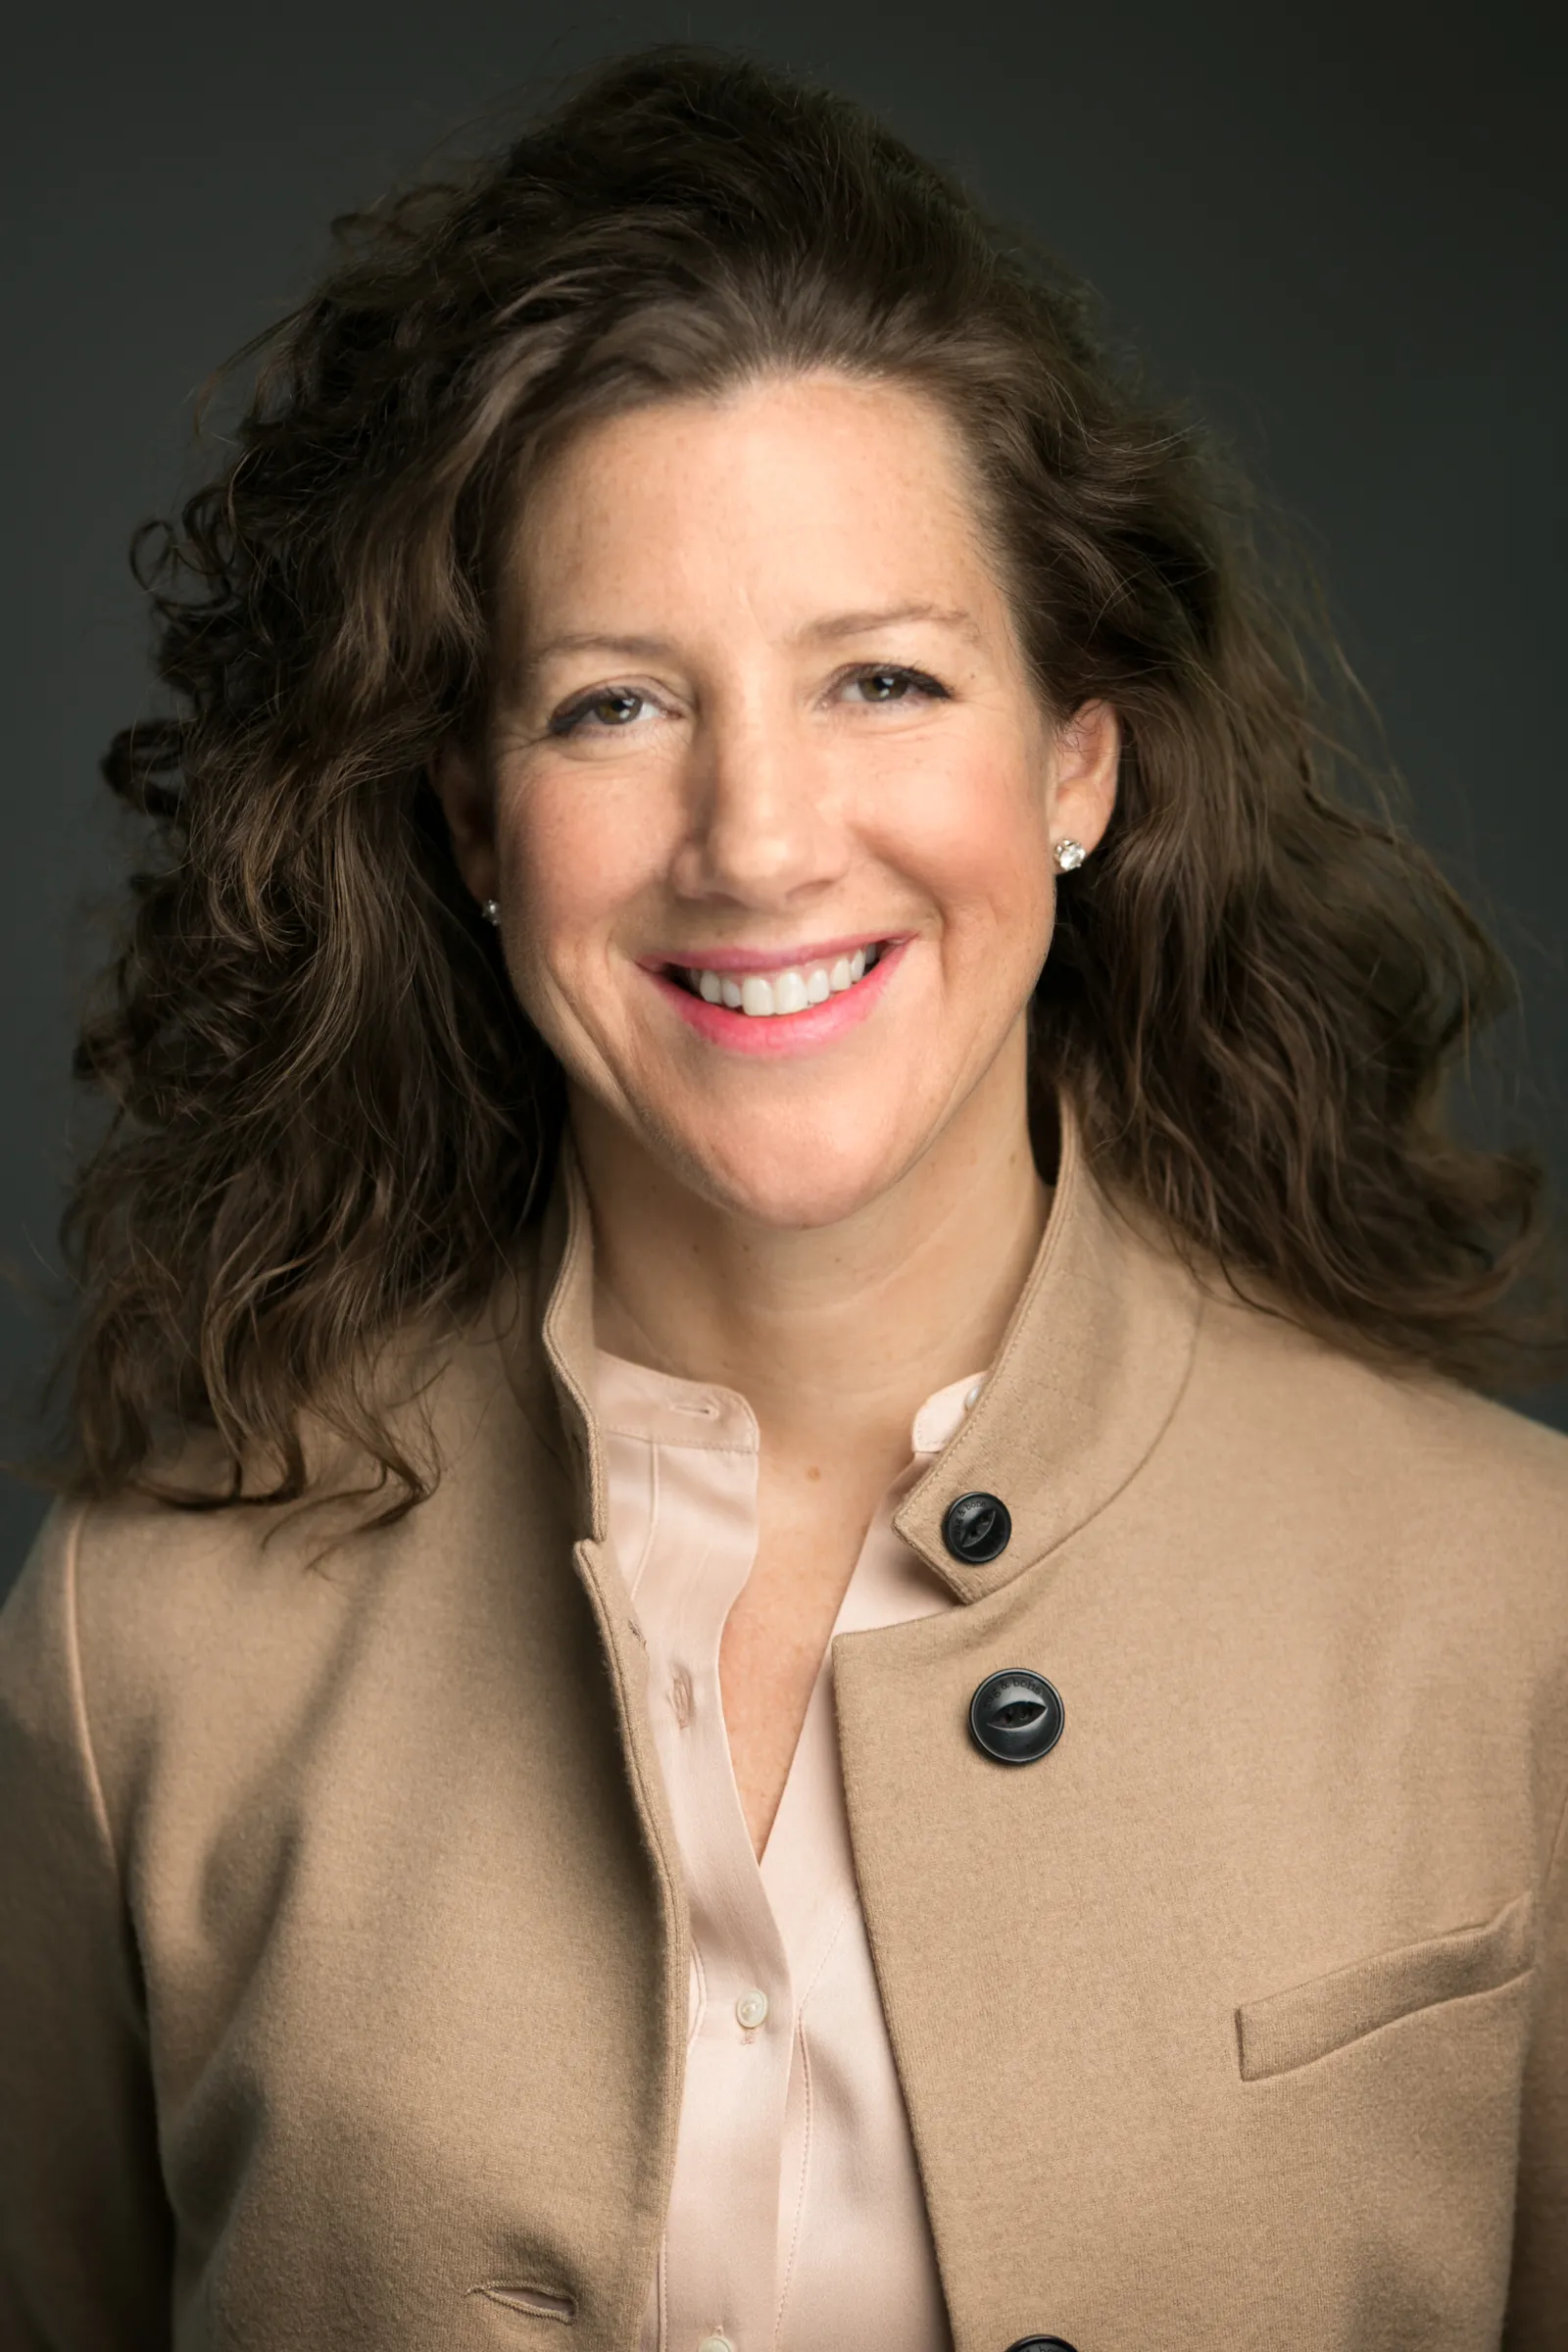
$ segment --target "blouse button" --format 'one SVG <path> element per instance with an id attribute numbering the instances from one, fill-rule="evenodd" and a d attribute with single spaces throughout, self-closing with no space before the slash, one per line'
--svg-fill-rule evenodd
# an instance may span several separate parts
<path id="1" fill-rule="evenodd" d="M 704 2337 L 698 2347 L 698 2352 L 734 2352 L 729 2338 L 722 2334 L 716 2333 Z"/>
<path id="2" fill-rule="evenodd" d="M 736 2015 L 743 2030 L 752 2031 L 760 2027 L 766 2020 L 770 2008 L 766 1993 L 756 1987 L 743 1993 L 736 2002 Z"/>

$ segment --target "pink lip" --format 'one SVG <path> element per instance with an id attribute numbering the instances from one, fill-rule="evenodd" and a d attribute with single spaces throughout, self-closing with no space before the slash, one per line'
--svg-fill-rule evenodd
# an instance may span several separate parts
<path id="1" fill-rule="evenodd" d="M 888 935 L 872 933 L 853 935 L 806 947 L 771 950 L 704 949 L 695 954 L 669 954 L 638 957 L 641 967 L 655 974 L 671 965 L 687 970 L 706 970 L 736 975 L 779 971 L 848 957 L 884 940 Z"/>
<path id="2" fill-rule="evenodd" d="M 648 973 L 655 986 L 691 1028 L 710 1043 L 747 1054 L 781 1058 L 822 1048 L 858 1026 L 873 1010 L 909 943 L 907 938 L 886 947 L 874 967 L 853 987 L 798 1013 L 757 1017 L 708 1003 L 668 977 L 666 970 L 655 968 Z M 699 968 L 729 971 L 789 968 L 784 962 L 752 958 L 744 962 L 706 962 Z M 847 951 L 841 946 L 828 951 L 815 950 L 794 961 L 820 961 Z"/>

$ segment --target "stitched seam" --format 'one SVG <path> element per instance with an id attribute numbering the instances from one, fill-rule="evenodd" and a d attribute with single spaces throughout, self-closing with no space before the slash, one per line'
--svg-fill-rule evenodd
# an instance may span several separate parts
<path id="1" fill-rule="evenodd" d="M 582 1576 L 591 1599 L 612 1675 L 621 1721 L 626 1728 L 624 1749 L 642 1822 L 661 1876 L 664 1926 L 672 1958 L 679 1946 L 676 1879 L 671 1857 L 664 1845 L 648 1780 L 631 1735 L 634 1713 L 613 1632 L 595 1573 Z M 663 2208 L 667 2211 L 668 2192 L 672 2183 L 680 2104 L 678 2096 L 674 2102 L 667 2138 L 669 2162 L 665 2164 L 661 2150 L 659 2167 Z M 670 2047 L 681 2052 L 682 2070 L 688 2038 L 681 2019 L 672 2013 L 665 2022 L 671 2027 Z M 690 1996 L 683 1971 L 677 1996 L 683 2004 Z M 677 1998 L 671 1970 L 670 2004 Z M 589 1547 L 580 1544 L 573 1549 L 585 1554 Z"/>
<path id="2" fill-rule="evenodd" d="M 798 2018 L 797 2031 L 802 2075 L 804 2119 L 801 2168 L 789 2250 L 785 2265 L 774 2328 L 775 2352 L 782 2336 L 784 2315 L 793 2278 L 801 2236 L 810 2161 L 813 2120 L 812 2082 L 808 2041 L 803 2019 Z"/>
<path id="3" fill-rule="evenodd" d="M 639 1586 L 654 1547 L 658 1529 L 661 1501 L 658 1446 L 650 1441 L 645 1441 L 648 1446 L 649 1511 L 647 1532 L 635 1569 L 627 1580 L 628 1598 L 634 1603 Z"/>
<path id="4" fill-rule="evenodd" d="M 70 1697 L 90 1792 L 94 1821 L 118 1886 L 122 1886 L 122 1874 L 100 1771 L 93 1743 L 80 1652 L 78 1594 L 78 1552 L 80 1533 L 87 1513 L 85 1504 L 73 1515 L 66 1544 L 64 1588 Z"/>
<path id="5" fill-rule="evenodd" d="M 858 1891 L 858 1886 L 846 1896 L 815 1969 L 797 2004 L 797 2017 L 804 2016 L 805 2009 L 818 1984 L 857 1902 Z"/>
<path id="6" fill-rule="evenodd" d="M 698 1995 L 695 2014 L 686 2036 L 686 2046 L 689 2051 L 701 2030 L 710 1996 L 700 1943 L 694 1934 L 691 1942 L 691 1966 L 696 1978 Z"/>
<path id="7" fill-rule="evenodd" d="M 845 1899 L 812 1976 L 802 1993 L 797 2006 L 797 2039 L 800 2053 L 804 2114 L 801 2172 L 797 2187 L 795 2218 L 781 2284 L 774 2335 L 775 2352 L 782 2338 L 784 2316 L 800 2244 L 811 2152 L 813 2121 L 812 2080 L 805 2017 L 806 2007 L 817 1985 L 858 1900 L 858 1889 L 853 1889 Z"/>

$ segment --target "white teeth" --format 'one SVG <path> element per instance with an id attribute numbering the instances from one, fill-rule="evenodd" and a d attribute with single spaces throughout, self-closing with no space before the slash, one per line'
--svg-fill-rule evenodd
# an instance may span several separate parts
<path id="1" fill-rule="evenodd" d="M 687 980 L 704 1002 L 743 1012 L 753 1018 L 798 1013 L 855 986 L 879 959 L 876 948 L 827 961 L 786 968 L 767 974 L 729 975 L 693 966 L 685 967 Z"/>

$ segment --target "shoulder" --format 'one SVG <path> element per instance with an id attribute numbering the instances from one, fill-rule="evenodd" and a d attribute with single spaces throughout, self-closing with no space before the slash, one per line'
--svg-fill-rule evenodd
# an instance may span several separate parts
<path id="1" fill-rule="evenodd" d="M 1205 1300 L 1188 1390 L 1177 1421 L 1199 1476 L 1221 1478 L 1248 1496 L 1266 1528 L 1303 1530 L 1373 1592 L 1405 1583 L 1430 1600 L 1444 1588 L 1500 1600 L 1540 1622 L 1557 1643 L 1568 1635 L 1568 1439 L 1527 1415 L 1424 1372 L 1384 1368 L 1352 1356 L 1257 1308 L 1211 1295 Z"/>
<path id="2" fill-rule="evenodd" d="M 1416 1781 L 1443 1793 L 1445 1840 L 1473 1815 L 1477 1837 L 1494 1836 L 1508 1806 L 1531 1818 L 1543 1861 L 1568 1813 L 1568 1439 L 1523 1414 L 1428 1374 L 1381 1368 L 1324 1343 L 1283 1319 L 1206 1291 L 1183 1399 L 1152 1460 L 1139 1519 L 1157 1533 L 1228 1655 L 1247 1662 L 1241 1678 L 1274 1693 L 1283 1716 L 1323 1698 L 1337 1750 L 1362 1754 L 1368 1801 L 1399 1801 Z"/>
<path id="3" fill-rule="evenodd" d="M 429 1368 L 409 1407 L 411 1440 L 427 1441 L 441 1473 L 430 1496 L 397 1519 L 376 1524 L 391 1496 L 349 1452 L 318 1449 L 317 1485 L 302 1504 L 194 1507 L 134 1493 L 55 1504 L 0 1617 L 0 1698 L 74 1722 L 119 1818 L 174 1766 L 186 1789 L 301 1734 L 328 1682 L 359 1671 L 373 1675 L 422 1612 L 449 1607 L 453 1591 L 525 1566 L 528 1532 L 554 1520 L 548 1495 L 561 1482 L 514 1390 L 507 1353 L 490 1331 L 464 1335 Z M 168 1469 L 167 1486 L 198 1493 L 219 1490 L 217 1448 L 198 1439 Z M 498 1561 L 496 1528 L 518 1530 L 507 1563 Z"/>
<path id="4" fill-rule="evenodd" d="M 1211 1293 L 1205 1300 L 1195 1371 L 1226 1391 L 1294 1452 L 1351 1464 L 1377 1462 L 1404 1481 L 1446 1489 L 1502 1482 L 1510 1493 L 1560 1508 L 1568 1498 L 1568 1438 L 1525 1414 L 1435 1375 L 1373 1363 L 1308 1334 L 1286 1318 Z"/>

